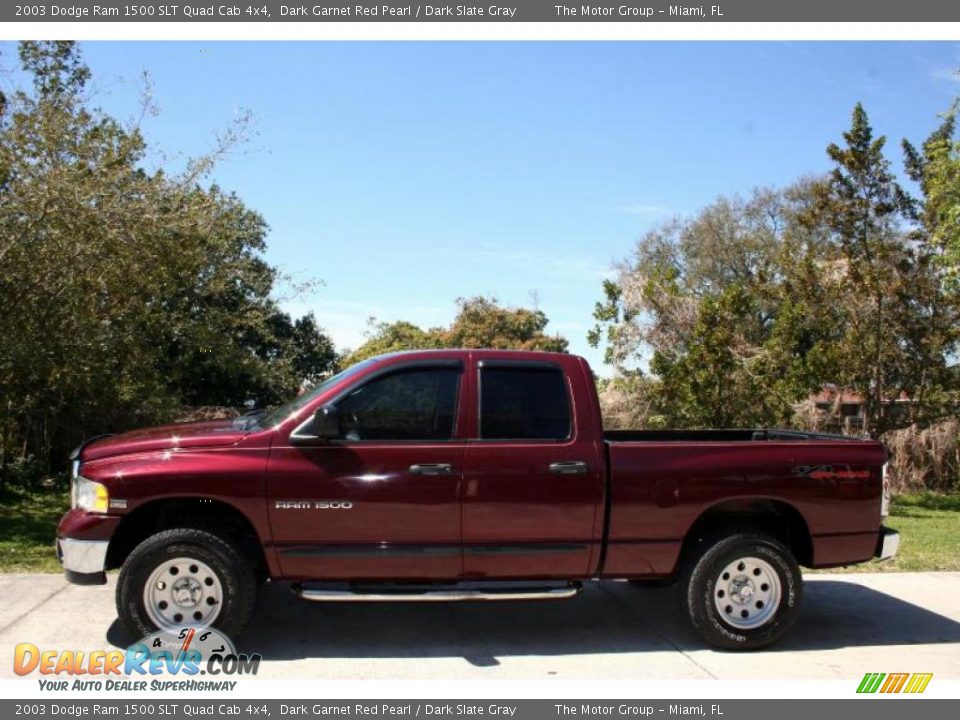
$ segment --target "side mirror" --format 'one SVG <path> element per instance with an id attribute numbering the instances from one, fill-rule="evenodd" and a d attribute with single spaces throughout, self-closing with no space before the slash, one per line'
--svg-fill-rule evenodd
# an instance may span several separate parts
<path id="1" fill-rule="evenodd" d="M 332 405 L 323 405 L 315 411 L 309 420 L 298 427 L 290 437 L 291 442 L 318 440 L 329 440 L 341 437 L 338 409 Z"/>

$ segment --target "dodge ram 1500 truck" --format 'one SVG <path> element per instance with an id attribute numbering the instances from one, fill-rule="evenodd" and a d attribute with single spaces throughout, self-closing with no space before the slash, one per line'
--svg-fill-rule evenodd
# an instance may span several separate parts
<path id="1" fill-rule="evenodd" d="M 894 555 L 900 536 L 883 527 L 885 450 L 879 442 L 778 430 L 604 431 L 593 377 L 585 359 L 565 354 L 486 350 L 399 352 L 363 361 L 266 414 L 228 420 L 164 426 L 91 439 L 72 454 L 72 508 L 59 522 L 57 548 L 68 579 L 81 584 L 105 584 L 107 569 L 120 568 L 116 591 L 117 613 L 132 630 L 141 634 L 183 625 L 213 626 L 237 634 L 250 619 L 259 582 L 288 581 L 301 598 L 318 601 L 507 600 L 572 597 L 587 580 L 679 581 L 688 618 L 706 641 L 722 648 L 758 648 L 772 643 L 795 621 L 803 594 L 799 565 L 820 569 Z"/>

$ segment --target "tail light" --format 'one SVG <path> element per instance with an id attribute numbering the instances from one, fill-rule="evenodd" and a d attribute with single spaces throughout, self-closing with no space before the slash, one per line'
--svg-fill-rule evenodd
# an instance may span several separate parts
<path id="1" fill-rule="evenodd" d="M 881 518 L 882 520 L 887 518 L 889 514 L 891 494 L 890 491 L 890 484 L 888 474 L 888 463 L 884 463 L 882 467 L 882 488 L 881 511 Z"/>

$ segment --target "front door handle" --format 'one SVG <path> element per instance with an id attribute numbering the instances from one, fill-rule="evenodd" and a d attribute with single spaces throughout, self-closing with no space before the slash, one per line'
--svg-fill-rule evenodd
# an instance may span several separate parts
<path id="1" fill-rule="evenodd" d="M 583 461 L 563 461 L 550 464 L 549 469 L 551 473 L 563 475 L 586 474 L 588 471 L 588 464 Z"/>
<path id="2" fill-rule="evenodd" d="M 452 465 L 447 463 L 420 463 L 409 466 L 409 472 L 413 474 L 420 475 L 436 476 L 441 475 L 450 475 L 453 471 Z"/>

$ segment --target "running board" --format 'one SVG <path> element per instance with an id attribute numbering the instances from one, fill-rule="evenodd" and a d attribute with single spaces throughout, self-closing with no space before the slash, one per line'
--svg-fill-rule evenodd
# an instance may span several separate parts
<path id="1" fill-rule="evenodd" d="M 293 593 L 302 599 L 321 602 L 441 602 L 564 599 L 576 596 L 582 588 L 581 584 L 572 582 L 536 584 L 529 582 L 464 582 L 452 585 L 424 584 L 372 584 L 320 583 L 296 584 L 292 586 Z"/>

